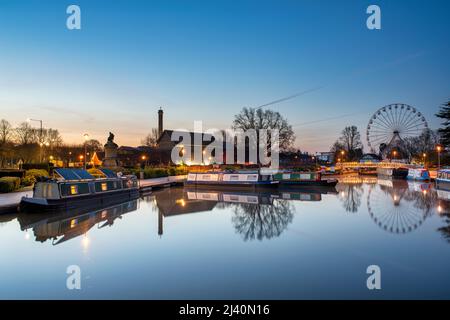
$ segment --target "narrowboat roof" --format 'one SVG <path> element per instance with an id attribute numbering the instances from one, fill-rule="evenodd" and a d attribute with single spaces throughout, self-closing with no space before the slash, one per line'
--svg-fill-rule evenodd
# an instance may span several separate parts
<path id="1" fill-rule="evenodd" d="M 93 180 L 96 178 L 93 176 L 87 171 L 83 169 L 63 168 L 55 168 L 54 171 L 60 179 L 70 181 L 89 180 Z M 117 176 L 112 170 L 102 168 L 104 169 L 99 169 L 106 178 L 117 178 Z"/>
<path id="2" fill-rule="evenodd" d="M 229 171 L 223 170 L 225 171 L 216 171 L 198 172 L 189 172 L 192 174 L 259 174 L 259 172 L 257 171 Z"/>

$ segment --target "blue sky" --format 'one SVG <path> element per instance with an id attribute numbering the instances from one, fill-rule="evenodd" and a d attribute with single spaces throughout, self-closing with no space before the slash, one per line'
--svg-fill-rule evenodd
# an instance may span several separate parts
<path id="1" fill-rule="evenodd" d="M 401 102 L 413 105 L 424 113 L 431 127 L 437 128 L 440 122 L 434 116 L 440 104 L 450 98 L 450 21 L 446 15 L 450 10 L 450 2 L 446 1 L 219 1 L 16 1 L 0 0 L 0 116 L 15 125 L 29 117 L 43 119 L 46 126 L 58 128 L 67 142 L 82 142 L 82 133 L 86 132 L 103 142 L 111 130 L 115 133 L 117 142 L 122 145 L 139 145 L 141 140 L 156 124 L 156 112 L 161 105 L 165 112 L 165 127 L 192 129 L 194 120 L 203 120 L 205 128 L 228 128 L 234 116 L 243 106 L 258 106 L 285 96 L 315 88 L 319 89 L 270 107 L 288 118 L 297 135 L 296 145 L 304 151 L 327 151 L 345 125 L 354 124 L 358 126 L 364 139 L 368 119 L 378 108 L 391 103 Z M 379 4 L 382 15 L 382 29 L 373 31 L 366 29 L 366 7 L 371 4 Z M 74 3 L 81 7 L 82 30 L 69 31 L 66 27 L 66 7 Z"/>

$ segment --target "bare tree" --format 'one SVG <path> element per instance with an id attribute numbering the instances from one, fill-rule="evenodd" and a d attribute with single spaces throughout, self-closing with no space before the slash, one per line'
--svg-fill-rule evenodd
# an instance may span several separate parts
<path id="1" fill-rule="evenodd" d="M 35 143 L 37 143 L 38 139 L 38 135 L 35 129 L 31 127 L 29 123 L 25 122 L 24 122 L 19 125 L 19 127 L 15 129 L 15 134 L 16 142 L 21 145 L 25 145 Z"/>
<path id="2" fill-rule="evenodd" d="M 363 147 L 360 134 L 356 126 L 347 126 L 342 130 L 341 135 L 331 148 L 331 151 L 334 152 L 345 151 L 347 160 L 353 160 L 361 156 L 363 151 Z"/>
<path id="3" fill-rule="evenodd" d="M 86 142 L 87 151 L 88 150 L 95 152 L 93 151 L 101 151 L 103 148 L 102 144 L 97 140 L 95 139 L 91 139 Z"/>
<path id="4" fill-rule="evenodd" d="M 51 129 L 44 129 L 43 132 L 42 141 L 48 143 L 51 148 L 55 147 L 59 147 L 63 142 L 63 140 L 58 130 L 57 129 L 53 129 L 49 128 Z"/>
<path id="5" fill-rule="evenodd" d="M 151 133 L 149 133 L 142 141 L 141 139 L 141 144 L 146 145 L 144 146 L 149 146 L 153 147 L 156 146 L 158 138 L 159 138 L 158 129 L 156 128 L 152 128 Z"/>
<path id="6" fill-rule="evenodd" d="M 11 137 L 12 133 L 13 130 L 11 125 L 7 120 L 3 119 L 0 122 L 0 144 L 2 145 L 8 142 Z"/>
<path id="7" fill-rule="evenodd" d="M 404 145 L 407 153 L 410 160 L 414 158 L 419 159 L 421 158 L 423 153 L 430 154 L 434 152 L 435 146 L 439 141 L 438 133 L 434 131 L 429 129 L 425 129 L 420 136 L 414 137 L 408 137 L 404 139 Z"/>
<path id="8" fill-rule="evenodd" d="M 288 150 L 293 144 L 295 140 L 295 135 L 291 126 L 286 119 L 282 117 L 280 113 L 269 109 L 255 108 L 243 108 L 240 113 L 236 115 L 232 125 L 233 130 L 239 129 L 246 130 L 253 129 L 257 130 L 262 129 L 277 129 L 279 132 L 279 144 L 280 150 Z"/>

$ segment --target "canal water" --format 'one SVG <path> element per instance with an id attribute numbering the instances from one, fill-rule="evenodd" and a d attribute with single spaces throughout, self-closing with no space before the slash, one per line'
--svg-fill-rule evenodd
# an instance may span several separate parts
<path id="1" fill-rule="evenodd" d="M 432 184 L 358 177 L 344 178 L 334 189 L 303 189 L 261 193 L 252 193 L 188 190 L 181 187 L 159 190 L 140 199 L 91 212 L 73 212 L 47 216 L 39 215 L 18 215 L 0 216 L 0 298 L 115 299 L 358 299 L 450 298 L 450 201 L 450 194 L 432 189 Z M 381 290 L 367 289 L 367 267 L 374 264 L 380 267 Z M 67 288 L 67 268 L 74 265 L 80 267 L 80 290 Z"/>

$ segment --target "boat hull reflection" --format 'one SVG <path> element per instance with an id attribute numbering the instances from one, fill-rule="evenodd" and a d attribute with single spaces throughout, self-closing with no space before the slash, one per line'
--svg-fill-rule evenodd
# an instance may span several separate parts
<path id="1" fill-rule="evenodd" d="M 53 244 L 56 245 L 84 234 L 97 224 L 103 222 L 99 228 L 114 224 L 114 220 L 126 213 L 136 211 L 138 207 L 138 199 L 107 207 L 99 208 L 95 210 L 88 211 L 80 209 L 48 214 L 35 214 L 31 215 L 22 213 L 17 216 L 22 230 L 32 229 L 37 241 L 44 242 L 51 239 Z"/>

